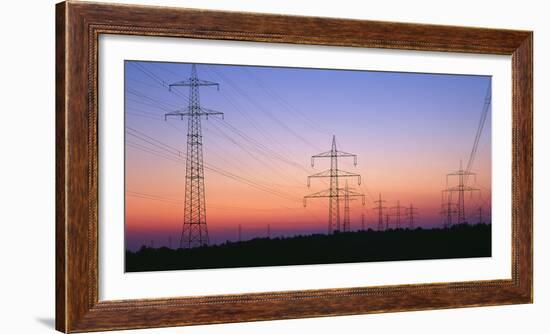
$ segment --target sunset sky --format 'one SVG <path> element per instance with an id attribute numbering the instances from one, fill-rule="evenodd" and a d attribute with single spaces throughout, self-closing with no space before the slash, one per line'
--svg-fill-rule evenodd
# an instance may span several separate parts
<path id="1" fill-rule="evenodd" d="M 351 203 L 351 230 L 361 228 L 361 214 L 365 214 L 367 227 L 377 229 L 377 215 L 373 202 L 381 193 L 387 207 L 413 204 L 418 210 L 416 224 L 428 228 L 441 225 L 441 191 L 445 186 L 445 175 L 458 169 L 461 159 L 466 166 L 471 151 L 490 77 L 428 74 L 197 64 L 199 79 L 218 82 L 221 90 L 211 87 L 201 88 L 201 106 L 225 113 L 225 119 L 213 117 L 202 120 L 207 216 L 207 223 L 211 244 L 237 239 L 240 223 L 243 240 L 265 235 L 269 223 L 272 237 L 327 232 L 328 199 L 309 200 L 307 207 L 303 206 L 303 196 L 327 188 L 328 180 L 312 179 L 311 187 L 307 188 L 307 176 L 330 168 L 330 159 L 318 159 L 313 169 L 310 164 L 310 156 L 330 150 L 332 135 L 336 136 L 338 149 L 358 155 L 358 164 L 354 168 L 352 159 L 340 159 L 339 168 L 362 175 L 361 187 L 352 179 L 348 180 L 351 188 L 366 195 L 366 205 L 356 200 Z M 168 92 L 167 84 L 190 78 L 191 64 L 125 61 L 126 179 L 126 248 L 132 250 L 153 242 L 155 246 L 178 245 L 183 222 L 183 207 L 185 183 L 185 162 L 187 121 L 174 118 L 164 121 L 164 114 L 187 106 L 188 88 L 176 89 L 177 93 Z M 477 157 L 472 168 L 478 177 L 469 184 L 482 190 L 480 194 L 466 195 L 466 215 L 471 222 L 478 222 L 478 208 L 483 205 L 484 220 L 490 220 L 491 184 L 491 118 L 489 114 L 482 134 Z"/>

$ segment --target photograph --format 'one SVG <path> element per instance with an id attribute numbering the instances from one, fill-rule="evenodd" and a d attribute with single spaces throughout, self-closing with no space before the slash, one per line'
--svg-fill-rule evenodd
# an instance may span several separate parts
<path id="1" fill-rule="evenodd" d="M 125 272 L 132 272 L 225 268 L 491 257 L 491 75 L 399 72 L 328 68 L 306 68 L 226 64 L 164 62 L 151 60 L 124 60 Z"/>
<path id="2" fill-rule="evenodd" d="M 409 334 L 546 333 L 550 297 L 548 256 L 550 252 L 550 211 L 544 206 L 550 189 L 550 155 L 544 150 L 550 142 L 550 93 L 550 22 L 544 1 L 527 0 L 517 4 L 494 0 L 449 4 L 438 1 L 300 1 L 48 0 L 2 1 L 2 90 L 2 219 L 3 225 L 0 333 L 47 333 L 324 334 L 405 333 Z"/>

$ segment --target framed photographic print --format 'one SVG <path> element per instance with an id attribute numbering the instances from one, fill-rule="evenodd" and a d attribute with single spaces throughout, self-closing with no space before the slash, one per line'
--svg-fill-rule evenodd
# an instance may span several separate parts
<path id="1" fill-rule="evenodd" d="M 56 152 L 56 329 L 66 332 L 109 330 L 507 304 L 532 303 L 532 32 L 522 31 L 428 25 L 77 2 L 57 4 Z"/>

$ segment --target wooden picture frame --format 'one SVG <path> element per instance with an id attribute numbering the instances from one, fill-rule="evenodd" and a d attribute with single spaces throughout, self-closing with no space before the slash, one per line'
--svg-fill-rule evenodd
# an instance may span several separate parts
<path id="1" fill-rule="evenodd" d="M 295 318 L 526 303 L 533 302 L 532 196 L 533 180 L 533 34 L 529 31 L 522 31 L 323 18 L 274 15 L 159 7 L 119 5 L 66 1 L 56 6 L 56 329 L 65 332 L 78 332 Z M 98 170 L 97 105 L 98 37 L 102 34 L 181 37 L 207 39 L 252 41 L 357 47 L 507 55 L 512 55 L 512 148 L 512 246 L 511 279 L 371 287 L 363 287 L 214 296 L 112 301 L 98 301 Z"/>

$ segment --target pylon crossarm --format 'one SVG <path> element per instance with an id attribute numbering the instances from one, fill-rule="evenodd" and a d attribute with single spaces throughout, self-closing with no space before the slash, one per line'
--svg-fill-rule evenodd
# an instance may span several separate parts
<path id="1" fill-rule="evenodd" d="M 463 191 L 467 192 L 480 191 L 480 189 L 471 187 L 469 186 L 465 186 L 459 187 L 461 186 L 454 186 L 456 187 L 451 187 L 445 190 L 446 191 L 454 192 L 463 190 Z"/>
<path id="2" fill-rule="evenodd" d="M 341 157 L 354 157 L 356 161 L 357 157 L 357 155 L 341 151 L 325 151 L 327 152 L 320 153 L 312 156 L 312 158 L 322 158 Z"/>
<path id="3" fill-rule="evenodd" d="M 167 117 L 173 116 L 180 117 L 182 120 L 184 116 L 186 116 L 190 115 L 189 113 L 185 112 L 185 113 L 177 111 L 175 112 L 165 113 L 164 115 L 165 121 L 169 118 Z"/>
<path id="4" fill-rule="evenodd" d="M 310 185 L 310 179 L 312 178 L 333 177 L 357 177 L 358 179 L 358 184 L 361 185 L 361 178 L 360 174 L 353 173 L 341 170 L 335 170 L 337 171 L 333 172 L 330 170 L 326 170 L 321 172 L 308 176 L 307 183 L 308 188 Z"/>
<path id="5" fill-rule="evenodd" d="M 181 81 L 167 85 L 170 91 L 173 87 L 180 87 L 199 86 L 217 86 L 218 91 L 219 89 L 219 85 L 218 83 L 202 80 L 197 80 L 187 80 Z"/>
<path id="6" fill-rule="evenodd" d="M 224 119 L 224 114 L 225 113 L 214 110 L 201 107 L 199 115 L 205 115 L 208 119 L 208 116 L 214 116 L 221 115 L 221 118 Z"/>
<path id="7" fill-rule="evenodd" d="M 331 194 L 330 189 L 325 190 L 321 191 L 315 193 L 304 196 L 303 200 L 304 202 L 304 207 L 306 207 L 307 203 L 306 199 L 317 198 L 324 198 L 337 197 L 332 195 Z"/>
<path id="8" fill-rule="evenodd" d="M 362 205 L 365 205 L 365 196 L 362 194 L 358 194 L 360 195 L 349 195 L 347 196 L 351 199 L 349 200 L 354 200 L 354 197 L 361 197 L 362 201 Z"/>
<path id="9" fill-rule="evenodd" d="M 218 91 L 219 91 L 219 83 L 209 81 L 205 80 L 197 80 L 198 85 L 201 86 L 216 86 Z"/>
<path id="10" fill-rule="evenodd" d="M 304 198 L 316 198 L 327 197 L 331 197 L 331 194 L 330 189 L 326 189 L 326 190 L 321 191 L 304 196 Z"/>
<path id="11" fill-rule="evenodd" d="M 349 188 L 348 188 L 347 192 L 345 188 L 338 188 L 338 191 L 341 196 L 345 195 L 346 193 L 350 196 L 364 196 L 364 194 L 354 191 Z"/>
<path id="12" fill-rule="evenodd" d="M 176 116 L 182 118 L 188 116 L 206 116 L 207 118 L 210 116 L 214 116 L 221 115 L 223 120 L 223 113 L 217 111 L 204 108 L 201 108 L 199 112 L 190 112 L 186 109 L 174 111 L 175 112 L 166 113 L 165 115 L 165 119 L 166 121 L 169 116 Z"/>
<path id="13" fill-rule="evenodd" d="M 365 205 L 365 195 L 361 193 L 356 192 L 348 189 L 347 191 L 344 189 L 338 189 L 339 196 L 347 196 L 351 198 L 352 197 L 362 197 L 362 205 Z"/>
<path id="14" fill-rule="evenodd" d="M 460 177 L 461 176 L 467 177 L 473 175 L 475 176 L 476 174 L 472 172 L 468 172 L 463 170 L 458 170 L 460 171 L 457 171 L 450 173 L 446 175 L 446 183 L 448 186 L 449 177 L 451 176 L 455 177 L 456 176 Z"/>
<path id="15" fill-rule="evenodd" d="M 357 155 L 341 151 L 336 151 L 336 156 L 339 157 L 353 157 L 354 159 L 354 164 L 356 167 L 357 163 Z"/>
<path id="16" fill-rule="evenodd" d="M 457 170 L 459 171 L 452 172 L 447 174 L 447 176 L 454 176 L 465 175 L 463 176 L 470 175 L 475 175 L 475 173 L 470 171 L 462 170 Z"/>

